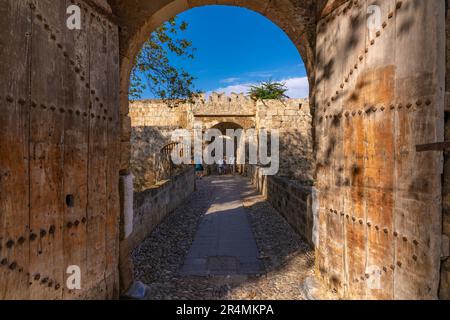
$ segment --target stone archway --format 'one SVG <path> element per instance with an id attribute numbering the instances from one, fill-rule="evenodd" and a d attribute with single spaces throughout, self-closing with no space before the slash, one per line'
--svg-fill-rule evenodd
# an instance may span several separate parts
<path id="1" fill-rule="evenodd" d="M 205 123 L 206 130 L 219 130 L 221 134 L 220 139 L 223 145 L 222 148 L 222 153 L 223 159 L 227 162 L 229 161 L 228 156 L 232 153 L 227 149 L 228 139 L 232 143 L 233 147 L 233 152 L 232 156 L 236 157 L 239 151 L 238 150 L 240 146 L 239 141 L 237 136 L 230 136 L 227 134 L 227 130 L 233 130 L 233 132 L 240 130 L 248 129 L 245 122 L 243 123 L 239 121 L 232 121 L 229 119 L 225 119 L 225 121 L 217 120 L 210 123 Z M 216 140 L 213 138 L 210 142 L 206 142 L 207 144 L 212 143 Z"/>

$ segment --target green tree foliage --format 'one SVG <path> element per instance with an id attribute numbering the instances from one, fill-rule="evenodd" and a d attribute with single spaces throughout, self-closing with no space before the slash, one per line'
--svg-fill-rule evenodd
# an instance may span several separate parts
<path id="1" fill-rule="evenodd" d="M 190 60 L 194 59 L 194 50 L 191 42 L 181 37 L 180 34 L 187 30 L 188 24 L 185 22 L 179 22 L 176 18 L 170 20 L 153 32 L 148 40 L 144 44 L 135 60 L 130 79 L 130 89 L 129 93 L 130 99 L 139 99 L 147 88 L 158 98 L 168 101 L 175 101 L 186 100 L 197 94 L 194 90 L 193 82 L 195 78 L 183 69 L 173 64 L 169 58 L 170 54 L 174 54 L 177 58 Z"/>
<path id="2" fill-rule="evenodd" d="M 290 98 L 285 94 L 288 90 L 285 83 L 275 82 L 270 80 L 266 82 L 262 82 L 258 85 L 254 86 L 250 86 L 250 90 L 249 90 L 248 94 L 252 99 L 257 100 L 266 100 L 273 99 L 280 100 L 286 98 Z"/>

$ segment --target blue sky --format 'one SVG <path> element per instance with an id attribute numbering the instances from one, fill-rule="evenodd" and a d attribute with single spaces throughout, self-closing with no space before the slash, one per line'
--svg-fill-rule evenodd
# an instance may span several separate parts
<path id="1" fill-rule="evenodd" d="M 175 63 L 180 65 L 197 78 L 195 87 L 205 92 L 215 91 L 228 93 L 233 92 L 247 92 L 249 84 L 253 84 L 270 79 L 281 81 L 285 81 L 289 89 L 288 94 L 291 98 L 300 98 L 308 96 L 308 85 L 304 64 L 296 48 L 284 32 L 269 20 L 258 13 L 242 8 L 216 5 L 195 8 L 180 14 L 179 19 L 188 22 L 189 26 L 183 37 L 192 41 L 195 50 L 195 60 L 181 61 L 171 58 Z M 146 92 L 142 98 L 152 98 L 151 94 Z"/>

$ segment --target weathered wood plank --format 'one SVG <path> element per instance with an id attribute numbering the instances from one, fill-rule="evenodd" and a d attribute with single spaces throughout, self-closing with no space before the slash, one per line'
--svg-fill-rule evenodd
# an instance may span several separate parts
<path id="1" fill-rule="evenodd" d="M 29 173 L 28 169 L 29 155 L 29 148 L 28 144 L 29 130 L 29 60 L 31 40 L 30 36 L 31 26 L 30 19 L 31 11 L 26 0 L 5 0 L 0 3 L 0 35 L 0 110 L 0 241 L 0 299 L 25 299 L 29 298 L 28 284 L 29 246 L 28 238 L 29 234 Z M 6 32 L 12 29 L 16 32 Z"/>
<path id="2" fill-rule="evenodd" d="M 416 145 L 416 150 L 417 152 L 432 151 L 442 151 L 448 149 L 450 149 L 450 141 L 443 141 L 445 142 L 440 142 L 424 144 Z"/>
<path id="3" fill-rule="evenodd" d="M 106 177 L 107 173 L 107 122 L 103 118 L 103 111 L 108 92 L 106 83 L 107 79 L 107 68 L 108 56 L 106 44 L 107 44 L 107 33 L 100 17 L 93 12 L 89 10 L 88 20 L 89 26 L 89 45 L 90 63 L 91 69 L 95 68 L 95 72 L 90 72 L 90 103 L 89 146 L 88 187 L 88 205 L 87 240 L 89 244 L 87 251 L 88 260 L 87 263 L 88 273 L 86 281 L 94 288 L 89 295 L 98 298 L 102 298 L 106 297 L 106 231 L 107 191 Z"/>
<path id="4" fill-rule="evenodd" d="M 106 256 L 107 290 L 108 298 L 117 298 L 119 294 L 119 275 L 118 271 L 119 245 L 119 230 L 120 216 L 119 185 L 120 157 L 116 156 L 120 154 L 120 117 L 119 94 L 119 50 L 118 27 L 108 22 L 108 37 L 107 41 L 108 63 L 108 91 L 106 103 L 103 110 L 108 130 L 108 141 L 107 158 L 108 162 L 107 175 L 107 192 L 108 198 L 107 205 L 106 228 Z"/>
<path id="5" fill-rule="evenodd" d="M 31 279 L 30 294 L 32 299 L 62 299 L 63 270 L 62 223 L 62 213 L 64 209 L 63 180 L 63 166 L 64 120 L 65 106 L 63 84 L 64 72 L 67 62 L 55 41 L 63 38 L 63 34 L 65 11 L 64 2 L 46 0 L 36 2 L 36 7 L 33 12 L 33 41 L 31 79 L 31 95 L 32 107 L 30 111 L 30 196 L 31 200 L 30 209 L 30 236 L 33 240 L 30 244 L 30 273 Z"/>
<path id="6" fill-rule="evenodd" d="M 343 144 L 337 142 L 343 140 L 342 119 L 341 115 L 343 106 L 342 95 L 342 90 L 337 84 L 341 81 L 344 66 L 342 62 L 345 58 L 346 53 L 342 50 L 344 33 L 345 23 L 342 19 L 336 19 L 331 22 L 332 29 L 328 43 L 327 53 L 337 62 L 334 66 L 329 78 L 326 82 L 326 92 L 334 94 L 335 98 L 331 105 L 327 107 L 327 114 L 332 115 L 328 120 L 327 126 L 328 136 L 326 142 L 330 156 L 329 195 L 328 215 L 327 228 L 327 234 L 334 234 L 333 238 L 327 237 L 329 257 L 329 266 L 330 270 L 329 279 L 332 287 L 338 294 L 343 295 L 345 291 L 344 254 L 345 256 L 344 220 L 340 213 L 344 210 L 343 176 L 344 170 Z"/>

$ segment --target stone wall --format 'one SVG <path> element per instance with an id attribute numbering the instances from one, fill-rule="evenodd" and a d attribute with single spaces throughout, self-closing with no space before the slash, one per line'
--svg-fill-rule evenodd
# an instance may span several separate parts
<path id="1" fill-rule="evenodd" d="M 446 150 L 444 154 L 443 189 L 442 191 L 443 211 L 442 230 L 444 235 L 443 239 L 446 243 L 443 245 L 448 247 L 448 239 L 450 236 L 450 151 Z M 448 0 L 446 0 L 447 7 L 446 18 L 446 93 L 445 116 L 445 140 L 450 141 L 450 8 L 448 5 Z M 440 299 L 450 299 L 450 260 L 448 256 L 448 251 L 443 253 L 445 255 L 442 259 L 441 269 L 440 290 Z"/>
<path id="2" fill-rule="evenodd" d="M 308 100 L 304 99 L 290 99 L 283 101 L 274 100 L 260 101 L 256 102 L 241 94 L 232 94 L 228 96 L 222 94 L 214 93 L 207 98 L 203 94 L 192 103 L 181 104 L 176 107 L 172 107 L 159 100 L 134 101 L 130 103 L 131 133 L 131 146 L 132 150 L 131 165 L 131 170 L 135 177 L 135 188 L 139 191 L 144 190 L 156 182 L 155 161 L 155 154 L 160 153 L 161 148 L 170 142 L 172 132 L 176 129 L 191 129 L 196 125 L 201 124 L 202 130 L 234 124 L 245 129 L 253 128 L 258 129 L 277 129 L 280 133 L 280 169 L 278 175 L 287 177 L 309 184 L 313 182 L 314 161 L 313 156 L 312 118 Z"/>
<path id="3" fill-rule="evenodd" d="M 253 184 L 261 194 L 265 196 L 268 202 L 280 213 L 299 235 L 303 237 L 309 244 L 313 246 L 313 227 L 314 223 L 312 199 L 313 187 L 301 185 L 296 181 L 290 180 L 284 177 L 274 176 L 264 176 L 258 166 L 250 165 L 245 165 L 242 174 L 250 178 Z"/>
<path id="4" fill-rule="evenodd" d="M 160 182 L 148 189 L 134 194 L 133 227 L 132 235 L 127 239 L 130 250 L 134 248 L 145 239 L 160 222 L 164 219 L 166 215 L 170 213 L 183 203 L 191 194 L 195 189 L 195 170 L 191 167 L 168 180 Z"/>
<path id="5" fill-rule="evenodd" d="M 243 94 L 230 94 L 229 96 L 222 93 L 215 93 L 215 92 L 207 97 L 204 93 L 194 100 L 192 105 L 190 106 L 192 111 L 191 124 L 192 125 L 187 127 L 191 129 L 194 124 L 196 128 L 202 128 L 202 130 L 206 130 L 220 126 L 224 123 L 232 123 L 244 129 L 254 128 L 256 125 L 256 105 L 254 101 Z"/>
<path id="6" fill-rule="evenodd" d="M 279 130 L 280 140 L 280 169 L 277 175 L 297 180 L 303 183 L 312 184 L 314 172 L 314 160 L 312 130 L 312 118 L 308 100 L 302 99 L 291 99 L 284 101 L 274 100 L 262 101 L 258 101 L 257 106 L 256 124 L 257 129 Z"/>

